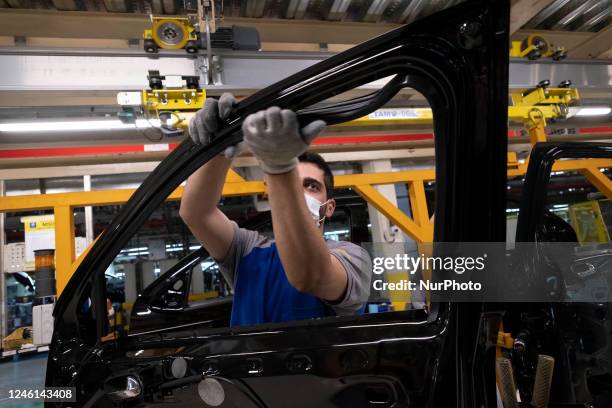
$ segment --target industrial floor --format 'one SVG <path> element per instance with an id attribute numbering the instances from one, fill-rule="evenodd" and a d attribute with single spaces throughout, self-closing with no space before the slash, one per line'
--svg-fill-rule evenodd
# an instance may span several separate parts
<path id="1" fill-rule="evenodd" d="M 14 360 L 8 359 L 0 362 L 0 388 L 2 392 L 0 395 L 0 408 L 36 408 L 43 407 L 43 402 L 33 402 L 19 401 L 8 399 L 6 393 L 8 389 L 40 389 L 44 387 L 47 358 L 47 353 L 39 353 L 34 355 L 23 355 Z"/>

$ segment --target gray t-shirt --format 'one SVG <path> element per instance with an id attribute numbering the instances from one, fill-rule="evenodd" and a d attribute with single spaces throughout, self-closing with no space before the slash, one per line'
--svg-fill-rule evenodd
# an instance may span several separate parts
<path id="1" fill-rule="evenodd" d="M 326 243 L 331 253 L 343 266 L 347 274 L 347 286 L 345 296 L 337 302 L 333 303 L 322 300 L 332 308 L 337 315 L 351 315 L 358 311 L 369 299 L 372 270 L 372 261 L 367 251 L 359 246 L 348 242 L 327 240 Z M 234 236 L 224 260 L 218 263 L 221 272 L 229 284 L 234 288 L 236 275 L 242 259 L 248 255 L 254 248 L 263 248 L 271 246 L 274 241 L 256 231 L 240 228 L 233 220 Z"/>

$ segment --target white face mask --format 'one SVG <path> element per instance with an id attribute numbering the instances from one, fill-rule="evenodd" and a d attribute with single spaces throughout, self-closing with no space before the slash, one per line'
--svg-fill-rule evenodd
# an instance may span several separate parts
<path id="1" fill-rule="evenodd" d="M 322 221 L 327 217 L 321 214 L 321 207 L 329 202 L 330 200 L 325 201 L 327 202 L 322 203 L 318 200 L 310 195 L 306 193 L 304 193 L 305 198 L 308 209 L 311 216 L 315 221 L 318 227 L 320 226 Z"/>

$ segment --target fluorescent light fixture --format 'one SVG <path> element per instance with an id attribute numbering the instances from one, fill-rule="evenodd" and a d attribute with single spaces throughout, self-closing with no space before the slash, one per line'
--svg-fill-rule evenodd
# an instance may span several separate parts
<path id="1" fill-rule="evenodd" d="M 329 235 L 347 234 L 349 233 L 349 230 L 347 229 L 345 230 L 340 230 L 324 232 L 324 235 L 328 236 Z"/>
<path id="2" fill-rule="evenodd" d="M 157 119 L 148 120 L 144 119 L 137 119 L 135 124 L 126 124 L 118 120 L 73 121 L 43 122 L 0 123 L 0 132 L 38 132 L 61 131 L 75 131 L 98 130 L 103 130 L 140 129 L 160 126 L 160 121 Z"/>
<path id="3" fill-rule="evenodd" d="M 601 116 L 610 114 L 612 108 L 608 107 L 580 107 L 575 116 L 581 117 L 590 116 Z"/>
<path id="4" fill-rule="evenodd" d="M 121 253 L 139 251 L 144 251 L 148 250 L 148 247 L 137 247 L 133 248 L 127 248 L 120 251 Z"/>

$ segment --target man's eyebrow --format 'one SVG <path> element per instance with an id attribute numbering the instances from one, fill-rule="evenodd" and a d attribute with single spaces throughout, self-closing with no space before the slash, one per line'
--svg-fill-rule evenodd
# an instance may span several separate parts
<path id="1" fill-rule="evenodd" d="M 303 185 L 305 185 L 309 183 L 314 183 L 318 185 L 320 187 L 324 186 L 323 185 L 321 182 L 311 177 L 305 177 L 303 181 Z"/>

